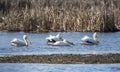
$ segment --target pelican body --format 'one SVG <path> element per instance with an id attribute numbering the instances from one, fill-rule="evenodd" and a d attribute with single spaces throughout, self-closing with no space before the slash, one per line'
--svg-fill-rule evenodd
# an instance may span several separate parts
<path id="1" fill-rule="evenodd" d="M 24 46 L 28 46 L 30 42 L 30 44 L 32 44 L 28 37 L 26 36 L 28 35 L 24 35 L 23 38 L 23 40 L 17 39 L 19 38 L 15 38 L 11 41 L 11 45 L 14 46 L 19 47 Z"/>
<path id="2" fill-rule="evenodd" d="M 96 31 L 93 35 L 93 38 L 92 38 L 88 36 L 84 36 L 81 40 L 81 44 L 84 45 L 94 45 L 99 43 L 99 40 L 97 36 L 97 35 Z"/>

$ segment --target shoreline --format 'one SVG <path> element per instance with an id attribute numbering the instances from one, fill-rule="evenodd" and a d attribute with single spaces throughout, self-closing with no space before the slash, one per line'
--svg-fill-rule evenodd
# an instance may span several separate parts
<path id="1" fill-rule="evenodd" d="M 41 63 L 56 64 L 101 64 L 108 63 L 106 64 L 116 63 L 120 63 L 120 54 L 118 53 L 116 54 L 81 54 L 83 55 L 79 54 L 58 54 L 42 55 L 18 55 L 8 56 L 0 57 L 0 63 Z"/>

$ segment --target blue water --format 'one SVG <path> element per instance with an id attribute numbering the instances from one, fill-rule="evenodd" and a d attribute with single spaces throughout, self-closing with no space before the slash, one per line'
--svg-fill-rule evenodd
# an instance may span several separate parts
<path id="1" fill-rule="evenodd" d="M 19 54 L 17 55 L 35 54 L 70 54 L 95 54 L 112 53 L 120 53 L 120 32 L 108 33 L 98 33 L 98 35 L 100 42 L 98 45 L 94 45 L 88 46 L 84 45 L 80 45 L 80 41 L 83 36 L 86 35 L 92 36 L 93 33 L 89 32 L 83 32 L 85 33 L 77 32 L 73 32 L 61 33 L 61 34 L 63 37 L 64 38 L 73 42 L 74 42 L 75 45 L 73 46 L 48 46 L 46 43 L 46 42 L 45 38 L 49 36 L 50 35 L 55 35 L 59 33 L 59 32 L 41 33 L 38 34 L 34 33 L 15 32 L 9 33 L 11 32 L 0 32 L 0 56 L 9 55 L 14 55 Z M 49 64 L 27 63 L 0 63 L 0 72 L 120 72 L 120 64 Z M 10 45 L 10 41 L 14 38 L 16 37 L 22 39 L 22 36 L 25 34 L 27 34 L 29 38 L 32 42 L 32 43 L 33 44 L 26 48 L 27 47 L 14 47 Z"/>
<path id="2" fill-rule="evenodd" d="M 15 63 L 10 64 L 12 63 L 0 63 L 0 72 L 120 72 L 120 64 L 33 64 L 21 63 L 23 64 Z"/>
<path id="3" fill-rule="evenodd" d="M 56 35 L 61 32 L 40 33 L 32 33 L 16 32 L 0 32 L 0 55 L 21 54 L 56 54 L 54 53 L 60 54 L 62 53 L 67 54 L 71 54 L 69 53 L 76 54 L 94 54 L 111 53 L 120 53 L 120 32 L 104 33 L 98 33 L 98 36 L 100 41 L 99 45 L 94 45 L 88 46 L 84 45 L 80 45 L 80 41 L 81 39 L 84 35 L 88 35 L 92 37 L 93 32 L 83 32 L 85 33 L 79 32 L 62 32 L 61 35 L 64 38 L 70 41 L 74 42 L 75 45 L 73 46 L 48 46 L 46 43 L 46 42 L 45 38 L 49 36 L 50 35 Z M 25 34 L 27 34 L 29 38 L 32 42 L 32 46 L 31 44 L 30 46 L 26 48 L 27 47 L 14 47 L 10 45 L 10 42 L 14 37 L 22 39 L 22 36 Z"/>

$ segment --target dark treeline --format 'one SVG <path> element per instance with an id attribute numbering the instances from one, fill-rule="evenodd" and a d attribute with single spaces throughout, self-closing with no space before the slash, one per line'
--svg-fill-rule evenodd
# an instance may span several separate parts
<path id="1" fill-rule="evenodd" d="M 40 32 L 59 31 L 76 31 L 80 32 L 89 31 L 95 32 L 94 31 L 104 32 L 108 32 L 120 30 L 120 0 L 0 0 L 0 30 L 3 31 L 16 31 L 35 32 Z"/>

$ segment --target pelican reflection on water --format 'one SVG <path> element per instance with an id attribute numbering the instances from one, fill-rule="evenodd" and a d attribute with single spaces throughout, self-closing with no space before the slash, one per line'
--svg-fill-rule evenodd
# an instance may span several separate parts
<path id="1" fill-rule="evenodd" d="M 18 47 L 25 46 L 29 46 L 27 45 L 32 44 L 30 40 L 27 36 L 28 35 L 23 35 L 23 40 L 17 39 L 19 38 L 15 38 L 11 41 L 11 45 L 14 46 Z"/>

